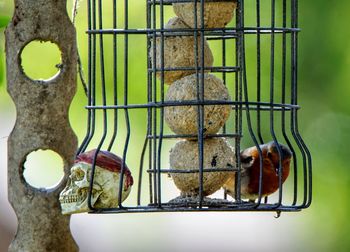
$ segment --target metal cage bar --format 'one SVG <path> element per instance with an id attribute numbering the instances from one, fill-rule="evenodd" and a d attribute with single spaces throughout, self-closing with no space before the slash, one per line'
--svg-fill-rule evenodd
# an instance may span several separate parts
<path id="1" fill-rule="evenodd" d="M 88 0 L 88 48 L 89 56 L 88 67 L 89 73 L 87 114 L 88 112 L 87 132 L 77 154 L 84 152 L 89 147 L 97 146 L 96 150 L 120 151 L 123 161 L 119 183 L 119 205 L 112 208 L 93 208 L 91 198 L 95 173 L 96 152 L 91 174 L 88 205 L 92 213 L 158 212 L 181 211 L 297 211 L 308 207 L 312 200 L 312 166 L 311 155 L 299 132 L 298 121 L 298 49 L 298 0 L 247 1 L 237 0 L 235 19 L 225 27 L 205 28 L 204 19 L 206 4 L 220 2 L 231 2 L 235 0 L 148 0 L 144 1 L 146 14 L 143 26 L 134 28 L 134 16 L 129 15 L 133 8 L 127 0 L 119 1 Z M 123 172 L 129 159 L 131 145 L 129 140 L 135 136 L 132 115 L 136 110 L 146 115 L 143 130 L 146 134 L 139 140 L 143 143 L 138 158 L 139 162 L 138 171 L 132 170 L 137 187 L 132 194 L 129 206 L 122 205 Z M 164 185 L 173 182 L 163 176 L 164 174 L 186 174 L 198 173 L 198 200 L 189 204 L 168 202 L 171 200 L 163 190 Z M 165 74 L 171 71 L 192 71 L 196 76 L 196 99 L 185 101 L 166 101 Z M 196 140 L 198 144 L 198 166 L 182 170 L 168 169 L 166 148 L 169 141 L 175 141 L 181 139 Z M 259 158 L 258 193 L 256 200 L 248 201 L 242 197 L 242 168 L 241 151 L 248 145 L 256 147 Z M 195 66 L 167 67 L 165 63 L 165 41 L 169 38 L 178 36 L 194 38 Z M 164 119 L 164 109 L 174 106 L 194 106 L 197 110 L 197 124 L 198 130 L 196 134 L 182 134 L 170 133 Z M 224 138 L 230 141 L 235 152 L 235 167 L 218 167 L 214 169 L 204 167 L 204 142 L 210 138 Z M 203 181 L 205 173 L 218 172 L 235 172 L 235 190 L 233 199 L 227 197 L 227 192 L 222 190 L 222 197 L 219 202 L 210 203 L 204 195 Z M 136 92 L 130 82 L 130 71 L 134 58 L 131 54 L 134 41 L 145 41 L 143 46 L 146 59 L 145 71 L 141 72 L 146 84 L 145 102 L 136 103 L 128 98 Z M 260 145 L 272 140 L 277 145 L 278 161 L 278 189 L 270 198 L 263 194 L 264 170 L 263 151 Z M 218 133 L 205 135 L 204 122 L 205 108 L 211 105 L 227 105 L 231 107 L 231 116 Z M 190 3 L 194 11 L 194 27 L 170 29 L 165 26 L 165 22 L 174 3 Z M 205 99 L 205 86 L 204 77 L 207 71 L 220 77 L 231 95 L 231 101 Z M 288 179 L 288 185 L 284 185 L 282 179 L 282 149 L 278 143 L 286 143 L 292 154 L 291 174 Z M 205 66 L 204 48 L 206 41 L 210 44 L 219 42 L 215 48 L 215 55 L 220 55 L 219 65 Z M 105 25 L 104 19 L 108 12 L 109 5 L 112 9 L 112 25 Z M 112 56 L 111 68 L 108 63 L 110 58 L 105 55 L 110 52 Z M 160 51 L 157 53 L 156 40 L 160 42 Z M 120 118 L 119 110 L 124 110 L 124 118 Z M 108 81 L 112 75 L 112 86 Z M 158 67 L 157 57 L 161 59 Z"/>

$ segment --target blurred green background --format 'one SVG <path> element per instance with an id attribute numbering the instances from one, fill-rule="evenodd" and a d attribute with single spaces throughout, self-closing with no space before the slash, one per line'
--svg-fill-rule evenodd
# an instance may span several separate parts
<path id="1" fill-rule="evenodd" d="M 350 2 L 345 0 L 333 1 L 320 0 L 318 1 L 299 1 L 299 26 L 302 30 L 299 39 L 299 103 L 302 107 L 299 113 L 299 123 L 300 131 L 313 156 L 314 199 L 311 208 L 299 213 L 282 214 L 282 218 L 275 220 L 272 213 L 218 213 L 119 215 L 100 216 L 83 214 L 72 217 L 72 232 L 82 251 L 234 251 L 350 251 L 350 241 L 348 237 L 350 230 L 349 212 L 350 174 L 347 159 L 350 155 L 348 144 L 350 140 L 350 38 L 349 19 Z M 4 41 L 4 27 L 12 15 L 13 5 L 11 0 L 0 1 L 0 190 L 0 251 L 5 251 L 16 230 L 16 217 L 7 201 L 6 142 L 15 121 L 15 108 L 6 91 Z M 47 78 L 54 75 L 57 70 L 54 65 L 60 63 L 60 56 L 54 45 L 45 42 L 45 49 L 39 42 L 27 48 L 23 57 L 23 66 L 26 73 L 34 78 Z M 138 40 L 130 38 L 130 62 L 138 62 L 131 65 L 129 71 L 130 88 L 129 103 L 142 103 L 146 101 L 146 47 L 144 38 Z M 42 167 L 50 163 L 49 168 L 35 170 L 26 180 L 37 186 L 52 186 L 62 177 L 62 169 L 52 167 L 60 165 L 60 161 L 53 163 L 49 155 L 46 160 L 34 157 L 34 167 Z M 130 115 L 133 124 L 130 145 L 134 148 L 128 159 L 129 167 L 133 167 L 136 175 L 143 137 L 145 133 L 146 113 L 134 111 Z M 85 134 L 86 114 L 84 107 L 86 101 L 81 84 L 78 82 L 78 93 L 71 106 L 70 115 L 71 124 L 81 142 Z M 81 1 L 77 21 L 78 43 L 85 70 L 87 61 L 86 10 L 86 1 Z M 130 1 L 130 27 L 143 27 L 145 18 L 145 1 Z M 121 154 L 123 149 L 119 146 L 125 142 L 125 124 L 119 130 L 115 152 Z M 111 25 L 112 8 L 108 8 L 111 1 L 104 1 L 106 9 L 104 18 L 106 27 Z M 123 42 L 120 38 L 119 57 L 120 73 L 123 68 Z M 172 185 L 167 188 L 169 198 L 177 193 Z M 111 53 L 109 50 L 107 60 L 107 73 L 111 68 Z M 166 19 L 174 16 L 170 7 L 165 13 Z M 220 64 L 218 48 L 214 54 L 216 64 Z M 68 1 L 67 11 L 71 12 L 72 1 Z M 164 146 L 164 154 L 171 147 L 172 143 Z M 40 57 L 46 58 L 47 64 L 42 66 Z M 119 15 L 118 20 L 122 25 L 124 15 Z M 112 83 L 113 79 L 107 74 L 107 83 Z M 117 118 L 122 121 L 124 116 L 121 112 Z M 107 39 L 108 49 L 113 41 Z M 119 90 L 121 102 L 123 89 Z M 101 124 L 96 133 L 101 134 Z M 268 80 L 269 76 L 265 74 L 262 78 Z M 264 70 L 268 74 L 268 67 L 263 66 Z M 212 50 L 219 47 L 213 43 Z M 121 73 L 117 80 L 123 80 Z M 250 14 L 246 7 L 247 19 Z M 95 139 L 91 146 L 99 142 Z M 265 5 L 262 10 L 269 10 Z M 262 55 L 269 55 L 269 50 Z M 251 1 L 245 1 L 248 6 Z M 108 99 L 114 98 L 109 94 Z M 42 180 L 49 182 L 43 184 Z"/>

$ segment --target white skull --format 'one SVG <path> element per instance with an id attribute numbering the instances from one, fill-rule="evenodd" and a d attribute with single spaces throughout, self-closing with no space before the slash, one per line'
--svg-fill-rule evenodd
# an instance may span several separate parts
<path id="1" fill-rule="evenodd" d="M 59 201 L 60 201 L 63 214 L 69 214 L 85 212 L 89 211 L 88 203 L 90 180 L 92 169 L 91 164 L 83 162 L 77 162 L 71 169 L 71 173 L 69 177 L 67 185 L 60 194 Z M 96 208 L 109 208 L 118 206 L 119 180 L 120 172 L 112 172 L 96 165 L 95 170 L 91 201 L 91 205 Z M 124 187 L 122 193 L 122 202 L 126 199 L 130 192 L 131 186 L 126 187 L 125 184 L 126 177 L 124 174 L 123 183 Z"/>

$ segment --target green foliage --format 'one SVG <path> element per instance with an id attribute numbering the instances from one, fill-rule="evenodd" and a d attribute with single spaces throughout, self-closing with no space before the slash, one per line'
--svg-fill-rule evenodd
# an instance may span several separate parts
<path id="1" fill-rule="evenodd" d="M 4 27 L 9 23 L 10 19 L 8 16 L 0 16 L 0 28 L 3 28 Z"/>
<path id="2" fill-rule="evenodd" d="M 2 85 L 4 78 L 4 63 L 3 54 L 4 53 L 0 52 L 0 86 Z M 8 16 L 2 16 L 1 14 L 0 19 L 0 31 L 2 34 L 3 30 L 2 28 L 7 27 L 5 26 L 9 23 L 10 19 Z M 0 36 L 0 49 L 2 52 L 2 48 L 1 43 L 2 41 Z"/>

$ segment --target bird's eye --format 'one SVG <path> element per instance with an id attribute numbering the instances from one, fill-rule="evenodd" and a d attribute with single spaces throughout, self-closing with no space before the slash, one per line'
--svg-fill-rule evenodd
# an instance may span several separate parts
<path id="1" fill-rule="evenodd" d="M 251 156 L 247 156 L 249 157 L 241 157 L 241 163 L 248 164 L 253 160 L 253 157 Z"/>
<path id="2" fill-rule="evenodd" d="M 269 152 L 268 151 L 267 156 L 269 159 L 272 159 L 272 154 L 273 153 Z"/>

